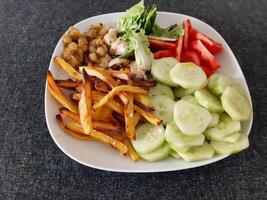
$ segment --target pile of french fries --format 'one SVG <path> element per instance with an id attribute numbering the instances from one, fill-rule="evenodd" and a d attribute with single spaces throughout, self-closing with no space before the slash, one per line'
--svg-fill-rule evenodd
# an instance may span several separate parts
<path id="1" fill-rule="evenodd" d="M 47 81 L 48 89 L 52 95 L 62 107 L 59 109 L 59 113 L 56 117 L 58 124 L 65 133 L 80 140 L 90 141 L 97 140 L 110 145 L 115 148 L 123 155 L 127 154 L 135 161 L 139 159 L 138 155 L 132 147 L 130 140 L 135 139 L 135 131 L 138 124 L 146 120 L 155 125 L 159 125 L 163 122 L 153 114 L 153 105 L 151 101 L 147 96 L 149 88 L 155 86 L 155 82 L 134 79 L 130 78 L 130 69 L 126 67 L 118 71 L 96 67 L 79 67 L 79 72 L 63 59 L 59 57 L 55 57 L 54 62 L 67 73 L 69 74 L 72 79 L 62 80 L 55 80 L 51 72 L 47 72 Z M 64 95 L 62 88 L 73 91 L 70 96 Z"/>

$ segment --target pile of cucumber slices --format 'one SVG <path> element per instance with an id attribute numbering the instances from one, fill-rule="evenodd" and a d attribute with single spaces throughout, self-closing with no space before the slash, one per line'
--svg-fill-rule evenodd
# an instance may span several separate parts
<path id="1" fill-rule="evenodd" d="M 247 135 L 241 133 L 241 121 L 248 120 L 250 117 L 252 109 L 244 91 L 232 78 L 216 73 L 207 79 L 206 75 L 202 69 L 193 63 L 179 63 L 172 57 L 155 60 L 152 66 L 151 75 L 159 82 L 156 86 L 150 89 L 149 95 L 154 105 L 156 115 L 163 120 L 163 125 L 157 126 L 147 123 L 143 124 L 136 129 L 136 139 L 132 140 L 132 144 L 139 156 L 148 161 L 155 161 L 167 158 L 170 155 L 178 159 L 183 159 L 188 162 L 192 161 L 203 160 L 212 158 L 216 154 L 232 154 L 240 151 L 248 147 L 249 143 Z"/>

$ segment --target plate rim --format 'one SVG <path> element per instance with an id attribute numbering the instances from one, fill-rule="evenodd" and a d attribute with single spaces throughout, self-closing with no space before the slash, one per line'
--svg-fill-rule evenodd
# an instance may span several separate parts
<path id="1" fill-rule="evenodd" d="M 128 169 L 120 168 L 122 169 L 98 166 L 93 164 L 89 164 L 71 155 L 60 145 L 55 137 L 52 133 L 53 132 L 51 126 L 48 121 L 49 116 L 47 111 L 48 103 L 47 95 L 48 91 L 47 80 L 45 86 L 44 101 L 46 124 L 51 137 L 61 151 L 69 157 L 75 161 L 85 166 L 100 170 L 113 172 L 128 173 L 148 173 L 167 172 L 184 170 L 188 169 L 197 168 L 203 166 L 209 165 L 227 158 L 229 154 L 218 155 L 212 159 L 204 160 L 209 162 L 205 164 L 201 163 L 187 167 L 182 168 L 162 169 L 164 168 L 154 169 L 150 171 L 146 169 Z M 250 134 L 253 123 L 253 107 L 252 100 L 248 85 L 245 77 L 243 73 L 242 69 L 237 60 L 232 50 L 228 44 L 222 36 L 210 25 L 204 21 L 189 15 L 184 14 L 165 11 L 157 11 L 157 14 L 173 15 L 177 15 L 184 18 L 188 17 L 205 24 L 205 25 L 210 27 L 214 32 L 219 35 L 226 45 L 224 47 L 225 51 L 229 52 L 231 57 L 234 57 L 235 62 L 239 67 L 241 74 L 245 81 L 245 86 L 248 92 L 248 99 L 250 103 L 252 108 L 252 112 L 250 122 L 248 128 L 248 135 Z M 76 26 L 80 23 L 82 23 L 89 19 L 107 16 L 108 15 L 116 15 L 126 13 L 124 12 L 113 12 L 111 13 L 107 13 L 99 15 L 92 16 L 77 22 L 72 26 Z M 53 55 L 55 54 L 57 47 L 60 42 L 62 37 L 68 30 L 68 28 L 61 36 L 57 42 L 50 59 L 48 70 L 49 70 L 52 64 L 53 60 Z"/>

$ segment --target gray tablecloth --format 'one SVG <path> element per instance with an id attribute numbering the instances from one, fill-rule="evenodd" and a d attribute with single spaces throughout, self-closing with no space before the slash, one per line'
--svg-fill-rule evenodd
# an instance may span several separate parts
<path id="1" fill-rule="evenodd" d="M 68 27 L 85 18 L 104 13 L 122 11 L 132 5 L 135 1 L 114 1 L 108 0 L 96 1 L 40 1 L 1 0 L 0 5 L 0 147 L 0 199 L 182 199 L 186 200 L 199 199 L 252 199 L 256 200 L 267 199 L 267 168 L 266 164 L 267 146 L 267 44 L 266 36 L 267 28 L 267 0 L 223 1 L 218 0 L 204 1 L 185 0 L 181 1 L 166 1 L 162 0 L 154 1 L 158 6 L 158 10 L 182 13 L 193 16 L 205 21 L 218 30 L 231 47 L 241 66 L 249 86 L 254 106 L 254 122 L 250 137 L 250 148 L 236 155 L 231 156 L 224 160 L 207 166 L 188 170 L 165 173 L 137 174 L 117 173 L 102 171 L 83 166 L 72 160 L 61 151 L 53 141 L 47 129 L 44 111 L 44 88 L 46 73 L 52 53 L 57 41 Z"/>

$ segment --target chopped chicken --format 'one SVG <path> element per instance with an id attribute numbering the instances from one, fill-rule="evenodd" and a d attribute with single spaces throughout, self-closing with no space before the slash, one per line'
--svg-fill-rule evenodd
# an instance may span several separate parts
<path id="1" fill-rule="evenodd" d="M 103 38 L 105 42 L 108 46 L 112 46 L 110 45 L 115 42 L 117 39 L 117 29 L 109 29 L 108 34 L 107 32 Z"/>
<path id="2" fill-rule="evenodd" d="M 117 58 L 115 58 L 109 61 L 111 62 L 108 63 L 108 67 L 118 67 L 121 68 L 119 67 L 124 66 L 128 64 L 129 64 L 130 61 L 125 59 Z"/>
<path id="3" fill-rule="evenodd" d="M 144 70 L 143 70 L 139 67 L 137 65 L 135 61 L 131 62 L 129 65 L 131 70 L 131 74 L 132 74 L 137 78 L 141 79 L 145 79 L 147 78 Z"/>
<path id="4" fill-rule="evenodd" d="M 118 38 L 117 39 L 117 40 L 111 44 L 110 50 L 110 54 L 115 55 L 121 55 L 126 52 L 126 51 L 128 47 L 127 43 L 120 37 Z"/>

